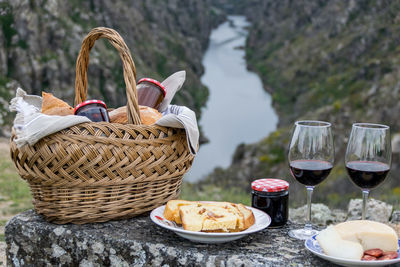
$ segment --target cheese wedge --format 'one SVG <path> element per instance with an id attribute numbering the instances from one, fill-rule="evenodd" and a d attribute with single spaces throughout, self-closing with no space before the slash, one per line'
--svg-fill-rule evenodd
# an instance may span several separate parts
<path id="1" fill-rule="evenodd" d="M 346 240 L 342 239 L 342 238 L 334 226 L 330 226 L 323 230 L 318 234 L 316 238 L 324 253 L 330 256 L 354 260 L 360 260 L 363 255 L 363 248 L 360 243 Z"/>
<path id="2" fill-rule="evenodd" d="M 335 228 L 342 238 L 346 240 L 360 243 L 365 251 L 366 250 L 378 248 L 384 251 L 398 251 L 398 237 L 395 231 L 390 227 L 382 223 L 366 220 L 356 220 L 354 221 L 349 221 L 341 223 L 336 225 Z"/>

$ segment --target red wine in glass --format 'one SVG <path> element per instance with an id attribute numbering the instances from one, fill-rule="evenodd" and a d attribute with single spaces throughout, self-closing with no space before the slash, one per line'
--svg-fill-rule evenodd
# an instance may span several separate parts
<path id="1" fill-rule="evenodd" d="M 330 123 L 321 121 L 297 121 L 293 130 L 291 141 L 289 147 L 288 160 L 291 173 L 295 180 L 306 186 L 307 198 L 306 222 L 303 229 L 293 229 L 289 231 L 289 236 L 298 239 L 304 240 L 309 238 L 318 233 L 318 231 L 312 228 L 311 217 L 311 206 L 312 194 L 315 186 L 322 182 L 329 174 L 333 166 L 334 160 L 334 152 L 333 137 Z"/>
<path id="2" fill-rule="evenodd" d="M 362 208 L 362 219 L 366 220 L 366 211 L 368 195 L 370 190 L 376 187 L 384 181 L 390 169 L 391 161 L 391 146 L 390 127 L 386 125 L 367 123 L 353 123 L 352 129 L 348 143 L 345 158 L 345 164 L 351 181 L 356 185 L 361 188 L 363 197 Z"/>
<path id="3" fill-rule="evenodd" d="M 365 161 L 351 161 L 346 164 L 347 171 L 350 177 L 354 184 L 361 188 L 366 189 L 370 189 L 374 188 L 384 181 L 391 167 L 387 164 L 379 162 Z"/>
<path id="4" fill-rule="evenodd" d="M 297 160 L 290 162 L 290 167 L 291 173 L 296 180 L 302 184 L 308 186 L 313 186 L 317 185 L 323 181 L 328 176 L 330 172 L 333 167 L 332 163 L 326 161 L 316 160 Z"/>

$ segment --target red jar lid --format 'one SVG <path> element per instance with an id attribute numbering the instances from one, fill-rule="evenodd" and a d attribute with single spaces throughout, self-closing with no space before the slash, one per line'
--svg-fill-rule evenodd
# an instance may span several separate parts
<path id="1" fill-rule="evenodd" d="M 99 100 L 89 100 L 85 101 L 77 105 L 74 110 L 74 114 L 76 114 L 76 111 L 80 108 L 89 104 L 99 104 L 103 106 L 107 109 L 107 107 L 105 103 L 103 101 Z"/>
<path id="2" fill-rule="evenodd" d="M 139 84 L 144 81 L 152 83 L 156 85 L 161 88 L 165 98 L 166 93 L 166 89 L 165 88 L 159 81 L 149 78 L 143 78 L 141 79 L 136 83 Z"/>
<path id="3" fill-rule="evenodd" d="M 277 192 L 284 191 L 288 190 L 289 186 L 289 182 L 279 179 L 260 179 L 253 181 L 251 184 L 251 188 L 256 191 L 267 192 Z"/>

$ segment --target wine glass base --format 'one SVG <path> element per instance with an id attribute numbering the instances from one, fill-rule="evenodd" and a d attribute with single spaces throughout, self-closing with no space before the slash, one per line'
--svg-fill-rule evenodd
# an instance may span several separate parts
<path id="1" fill-rule="evenodd" d="M 319 231 L 312 229 L 306 229 L 302 228 L 304 229 L 297 229 L 291 230 L 288 232 L 289 236 L 296 239 L 305 240 L 319 233 Z"/>

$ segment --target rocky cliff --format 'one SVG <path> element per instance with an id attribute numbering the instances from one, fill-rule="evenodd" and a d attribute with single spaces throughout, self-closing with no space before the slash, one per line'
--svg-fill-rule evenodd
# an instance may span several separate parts
<path id="1" fill-rule="evenodd" d="M 350 198 L 360 194 L 359 189 L 351 184 L 344 169 L 344 153 L 352 123 L 356 121 L 384 123 L 391 126 L 393 139 L 393 160 L 391 173 L 385 183 L 372 193 L 378 198 L 396 204 L 400 195 L 400 183 L 395 179 L 400 173 L 400 123 L 396 116 L 400 112 L 399 49 L 400 3 L 396 1 L 346 0 L 325 1 L 313 0 L 283 1 L 265 0 L 241 1 L 237 0 L 201 1 L 190 0 L 183 3 L 175 0 L 126 1 L 122 0 L 108 1 L 70 1 L 50 0 L 28 1 L 17 0 L 9 1 L 0 1 L 0 122 L 2 126 L 10 122 L 13 115 L 7 112 L 7 104 L 18 84 L 31 93 L 40 94 L 41 90 L 49 91 L 73 104 L 74 64 L 83 38 L 90 29 L 97 26 L 106 26 L 116 29 L 124 38 L 130 48 L 138 70 L 138 77 L 148 76 L 161 79 L 178 70 L 185 69 L 188 77 L 184 88 L 176 98 L 176 103 L 188 105 L 200 115 L 200 110 L 207 100 L 208 90 L 200 84 L 199 78 L 203 70 L 201 62 L 203 52 L 206 47 L 210 31 L 223 17 L 222 8 L 228 12 L 245 14 L 252 23 L 246 47 L 246 55 L 249 67 L 259 73 L 266 89 L 273 97 L 273 103 L 280 117 L 279 129 L 258 143 L 242 145 L 237 148 L 230 169 L 216 169 L 207 180 L 201 182 L 198 186 L 213 185 L 249 190 L 249 183 L 256 178 L 274 176 L 288 179 L 291 183 L 291 197 L 296 201 L 305 199 L 303 187 L 291 178 L 286 159 L 291 127 L 296 119 L 318 119 L 332 122 L 335 136 L 336 166 L 327 180 L 317 187 L 315 198 L 341 206 Z M 122 68 L 118 54 L 105 41 L 98 41 L 92 51 L 88 77 L 90 97 L 103 99 L 112 107 L 123 105 L 125 101 Z"/>
<path id="2" fill-rule="evenodd" d="M 399 138 L 400 122 L 397 118 L 400 111 L 399 53 L 400 41 L 398 37 L 400 22 L 400 3 L 396 1 L 347 1 L 343 0 L 329 1 L 292 1 L 288 0 L 278 1 L 250 0 L 252 1 L 222 1 L 224 6 L 235 12 L 244 13 L 252 23 L 246 47 L 247 62 L 250 68 L 258 73 L 262 79 L 266 90 L 273 96 L 273 104 L 278 112 L 280 121 L 278 130 L 256 144 L 241 145 L 236 151 L 231 167 L 225 170 L 218 169 L 202 184 L 217 183 L 223 187 L 227 184 L 249 189 L 249 183 L 256 178 L 265 177 L 282 177 L 288 179 L 292 185 L 291 195 L 295 200 L 292 204 L 297 205 L 298 200 L 305 200 L 304 188 L 292 179 L 288 171 L 287 152 L 291 128 L 296 119 L 314 119 L 330 121 L 334 129 L 336 156 L 336 166 L 328 179 L 316 188 L 315 199 L 343 206 L 351 196 L 359 196 L 361 191 L 349 181 L 344 168 L 344 154 L 352 122 L 372 122 L 390 125 L 393 139 L 393 152 L 392 169 L 387 180 L 377 189 L 371 192 L 378 198 L 398 203 L 400 192 L 400 182 L 396 178 L 400 174 L 399 157 Z"/>
<path id="3" fill-rule="evenodd" d="M 72 104 L 74 94 L 75 62 L 84 36 L 93 28 L 99 26 L 109 27 L 118 31 L 124 39 L 130 49 L 137 68 L 138 78 L 146 76 L 161 80 L 176 71 L 184 69 L 187 73 L 187 80 L 183 89 L 175 98 L 175 103 L 187 105 L 199 114 L 208 97 L 208 90 L 200 82 L 199 78 L 204 70 L 201 64 L 203 52 L 207 45 L 210 31 L 224 16 L 209 5 L 211 1 L 199 1 L 191 0 L 183 2 L 174 0 L 126 1 L 122 0 L 110 1 L 80 1 L 42 0 L 34 1 L 12 0 L 14 1 L 0 1 L 0 121 L 3 131 L 13 118 L 13 114 L 8 113 L 8 102 L 14 94 L 15 87 L 19 85 L 30 93 L 40 95 L 42 90 L 51 92 Z M 90 98 L 102 98 L 111 107 L 117 107 L 126 104 L 124 83 L 122 73 L 122 66 L 118 53 L 105 41 L 98 40 L 90 55 L 90 62 L 88 76 Z"/>

